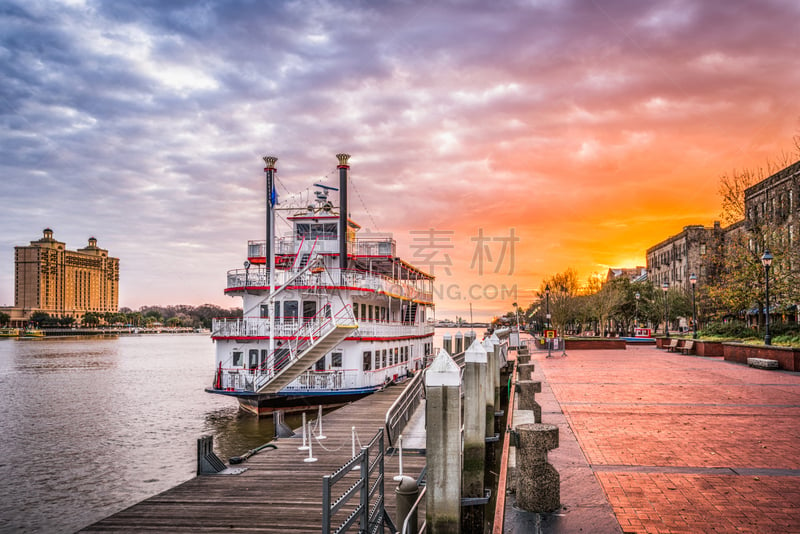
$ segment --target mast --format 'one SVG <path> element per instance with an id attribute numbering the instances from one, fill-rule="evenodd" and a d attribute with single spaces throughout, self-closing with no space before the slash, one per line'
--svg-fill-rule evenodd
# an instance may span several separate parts
<path id="1" fill-rule="evenodd" d="M 274 358 L 275 343 L 274 339 L 275 327 L 274 286 L 275 285 L 274 276 L 275 255 L 274 246 L 274 206 L 276 202 L 276 194 L 274 182 L 275 164 L 279 158 L 272 156 L 264 156 L 266 179 L 266 231 L 265 254 L 265 266 L 268 270 L 269 288 L 268 307 L 269 323 L 269 348 L 268 355 Z M 268 362 L 267 365 L 272 367 Z"/>

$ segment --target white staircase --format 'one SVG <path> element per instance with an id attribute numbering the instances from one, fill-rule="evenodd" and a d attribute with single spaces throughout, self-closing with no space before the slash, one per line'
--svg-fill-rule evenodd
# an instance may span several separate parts
<path id="1" fill-rule="evenodd" d="M 288 361 L 277 363 L 280 367 L 276 372 L 265 373 L 256 379 L 255 389 L 257 393 L 276 394 L 304 372 L 312 365 L 355 331 L 358 326 L 351 318 L 339 319 L 334 318 L 325 324 L 322 330 L 306 339 L 299 339 L 295 347 L 289 347 Z"/>

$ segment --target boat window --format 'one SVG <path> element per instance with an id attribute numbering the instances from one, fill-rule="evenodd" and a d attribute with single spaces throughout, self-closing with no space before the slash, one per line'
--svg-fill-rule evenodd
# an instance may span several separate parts
<path id="1" fill-rule="evenodd" d="M 260 365 L 262 369 L 266 369 L 266 362 L 268 353 L 268 349 L 261 349 L 260 354 Z"/>
<path id="2" fill-rule="evenodd" d="M 250 349 L 249 352 L 249 368 L 251 369 L 255 369 L 258 365 L 258 356 L 259 352 L 258 349 Z"/>
<path id="3" fill-rule="evenodd" d="M 395 347 L 394 352 L 394 364 L 396 364 L 400 363 L 399 356 L 399 348 Z"/>
<path id="4" fill-rule="evenodd" d="M 316 362 L 315 366 L 315 370 L 318 371 L 323 371 L 325 368 L 325 357 L 323 357 Z"/>
<path id="5" fill-rule="evenodd" d="M 382 351 L 382 367 L 387 367 L 387 351 L 388 350 L 384 349 Z"/>
<path id="6" fill-rule="evenodd" d="M 264 304 L 260 305 L 260 317 L 263 318 L 268 318 L 269 316 L 269 307 L 267 304 Z"/>
<path id="7" fill-rule="evenodd" d="M 374 306 L 370 305 L 368 307 L 368 313 L 369 321 L 373 321 L 373 307 Z"/>
<path id="8" fill-rule="evenodd" d="M 314 301 L 303 301 L 303 316 L 304 322 L 308 321 L 312 319 L 316 316 L 317 310 L 317 303 Z"/>
<path id="9" fill-rule="evenodd" d="M 358 304 L 354 303 L 352 307 L 354 316 L 354 317 L 357 321 L 359 318 L 359 308 Z"/>
<path id="10" fill-rule="evenodd" d="M 361 303 L 361 316 L 363 320 L 366 320 L 367 315 L 366 308 L 366 304 Z"/>
<path id="11" fill-rule="evenodd" d="M 296 223 L 296 236 L 299 240 L 304 238 L 309 239 L 334 240 L 337 238 L 337 224 L 335 223 L 314 224 L 304 223 Z"/>
<path id="12" fill-rule="evenodd" d="M 232 352 L 232 366 L 242 366 L 243 354 L 241 351 L 236 351 Z"/>
<path id="13" fill-rule="evenodd" d="M 371 351 L 364 351 L 363 354 L 363 370 L 366 371 L 370 371 L 372 368 L 372 355 Z"/>
<path id="14" fill-rule="evenodd" d="M 331 354 L 331 367 L 334 368 L 341 368 L 342 366 L 342 353 L 340 352 L 336 352 Z"/>
<path id="15" fill-rule="evenodd" d="M 284 320 L 296 320 L 298 317 L 298 301 L 288 300 L 284 302 Z"/>

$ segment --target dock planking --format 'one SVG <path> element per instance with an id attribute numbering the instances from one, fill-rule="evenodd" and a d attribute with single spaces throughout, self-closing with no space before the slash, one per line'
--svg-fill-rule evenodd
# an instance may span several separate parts
<path id="1" fill-rule="evenodd" d="M 383 428 L 386 413 L 405 388 L 405 384 L 397 384 L 323 415 L 323 432 L 327 439 L 313 442 L 313 456 L 318 460 L 312 463 L 304 462 L 309 452 L 297 449 L 302 443 L 302 434 L 274 441 L 278 448 L 264 450 L 237 467 L 247 467 L 246 471 L 237 475 L 202 475 L 123 510 L 85 528 L 82 532 L 259 532 L 264 533 L 305 532 L 322 532 L 322 476 L 332 474 L 351 458 L 351 428 L 355 427 L 361 445 L 366 446 L 379 429 Z M 396 522 L 394 490 L 397 484 L 392 479 L 398 472 L 398 456 L 386 454 L 385 506 L 392 520 Z M 416 479 L 426 464 L 424 454 L 404 454 L 403 463 L 404 474 Z M 359 477 L 357 470 L 336 484 L 334 496 L 344 492 Z M 334 516 L 336 526 L 350 512 L 351 507 Z"/>

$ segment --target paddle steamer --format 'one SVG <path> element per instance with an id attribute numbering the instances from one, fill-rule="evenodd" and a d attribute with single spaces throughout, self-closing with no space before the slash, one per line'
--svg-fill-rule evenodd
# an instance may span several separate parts
<path id="1" fill-rule="evenodd" d="M 432 354 L 434 329 L 429 319 L 433 306 L 433 277 L 398 257 L 392 234 L 359 235 L 360 226 L 347 217 L 347 194 L 349 175 L 349 154 L 338 154 L 338 208 L 327 198 L 336 188 L 320 184 L 315 192 L 316 202 L 287 216 L 292 231 L 280 237 L 275 233 L 275 212 L 279 209 L 275 192 L 276 157 L 265 157 L 267 209 L 265 241 L 249 241 L 244 268 L 228 271 L 225 294 L 242 298 L 243 318 L 221 318 L 213 321 L 211 336 L 216 345 L 216 367 L 212 386 L 207 391 L 237 398 L 242 409 L 260 415 L 276 410 L 301 410 L 321 404 L 340 404 L 375 391 L 424 367 L 426 358 Z"/>

